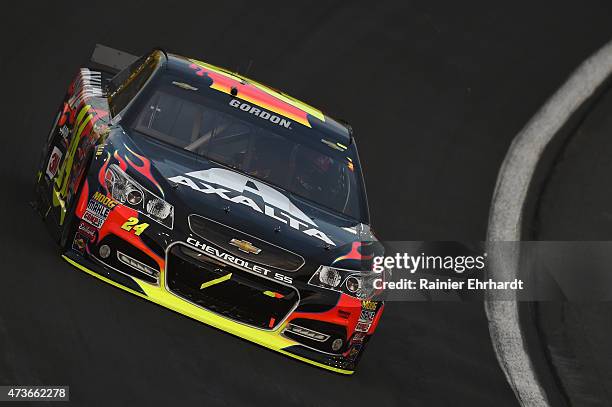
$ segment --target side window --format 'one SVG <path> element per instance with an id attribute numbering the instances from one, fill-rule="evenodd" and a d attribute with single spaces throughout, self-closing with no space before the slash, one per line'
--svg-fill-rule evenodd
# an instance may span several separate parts
<path id="1" fill-rule="evenodd" d="M 155 51 L 147 56 L 142 57 L 127 68 L 117 74 L 110 82 L 110 88 L 109 103 L 112 116 L 115 116 L 124 109 L 145 84 L 155 69 L 159 60 L 159 52 Z"/>

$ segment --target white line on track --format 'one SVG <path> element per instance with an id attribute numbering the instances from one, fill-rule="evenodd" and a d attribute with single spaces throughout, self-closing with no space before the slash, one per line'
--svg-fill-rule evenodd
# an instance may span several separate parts
<path id="1" fill-rule="evenodd" d="M 565 83 L 546 103 L 518 134 L 514 139 L 501 166 L 491 204 L 487 237 L 487 241 L 520 241 L 524 206 L 529 186 L 539 161 L 546 147 L 570 117 L 597 89 L 612 72 L 612 42 L 609 42 L 577 68 Z M 485 308 L 489 322 L 489 330 L 498 360 L 517 398 L 522 406 L 546 407 L 550 405 L 545 392 L 536 376 L 525 345 L 524 334 L 519 323 L 518 302 L 510 300 L 503 301 L 496 298 L 501 295 L 492 290 L 485 295 Z M 489 264 L 489 272 L 493 278 L 504 280 L 516 278 L 518 271 L 519 251 L 517 246 L 517 250 L 499 261 Z"/>

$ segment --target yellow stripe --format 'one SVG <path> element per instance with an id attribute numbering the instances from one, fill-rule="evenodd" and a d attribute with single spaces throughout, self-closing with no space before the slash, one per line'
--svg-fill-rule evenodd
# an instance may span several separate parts
<path id="1" fill-rule="evenodd" d="M 78 115 L 77 116 L 75 124 L 76 123 L 80 123 L 84 115 L 90 110 L 91 106 L 89 105 L 85 105 L 80 111 Z"/>
<path id="2" fill-rule="evenodd" d="M 81 124 L 78 130 L 77 138 L 80 139 L 80 137 L 85 127 L 88 123 L 88 122 L 92 120 L 93 117 L 90 113 Z"/>
<path id="3" fill-rule="evenodd" d="M 202 284 L 200 288 L 200 289 L 204 289 L 216 284 L 218 284 L 228 280 L 231 279 L 232 273 L 228 273 L 228 274 L 219 278 L 211 280 Z"/>
<path id="4" fill-rule="evenodd" d="M 108 283 L 129 292 L 143 298 L 147 297 L 141 293 L 140 293 L 125 286 L 119 284 L 103 276 L 92 271 L 76 262 L 70 258 L 62 254 L 62 258 L 72 265 L 87 273 Z"/>
<path id="5" fill-rule="evenodd" d="M 203 309 L 182 300 L 165 290 L 163 281 L 164 275 L 160 276 L 160 287 L 147 284 L 141 284 L 134 280 L 145 291 L 146 295 L 117 283 L 89 269 L 66 256 L 62 254 L 62 258 L 75 267 L 87 273 L 116 287 L 184 315 L 265 347 L 306 363 L 341 374 L 350 375 L 355 372 L 326 365 L 289 352 L 282 348 L 298 344 L 280 335 L 286 323 L 274 331 L 264 331 L 235 322 Z"/>
<path id="6" fill-rule="evenodd" d="M 263 91 L 268 94 L 277 98 L 290 105 L 299 109 L 324 122 L 325 120 L 324 114 L 319 110 L 297 99 L 273 89 L 256 81 L 236 73 L 231 72 L 223 68 L 194 59 L 190 59 L 188 60 L 200 66 L 211 70 L 218 74 L 234 79 L 243 80 Z"/>
<path id="7" fill-rule="evenodd" d="M 319 362 L 312 360 L 306 358 L 298 355 L 293 354 L 282 349 L 279 349 L 278 352 L 291 357 L 310 364 L 338 373 L 347 375 L 351 375 L 355 373 L 355 371 L 347 370 L 329 366 Z"/>
<path id="8" fill-rule="evenodd" d="M 75 123 L 75 129 L 78 125 L 78 129 L 71 140 L 67 150 L 61 167 L 56 178 L 52 196 L 52 201 L 54 206 L 60 206 L 60 225 L 63 225 L 66 213 L 66 204 L 65 200 L 67 196 L 67 192 L 69 180 L 74 160 L 75 155 L 77 151 L 81 134 L 88 122 L 92 119 L 92 115 L 88 114 L 84 121 L 83 119 L 92 106 L 86 105 L 80 110 Z"/>

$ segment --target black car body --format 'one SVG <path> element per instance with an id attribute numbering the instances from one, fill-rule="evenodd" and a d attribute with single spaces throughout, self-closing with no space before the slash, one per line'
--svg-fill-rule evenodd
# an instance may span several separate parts
<path id="1" fill-rule="evenodd" d="M 76 267 L 111 284 L 193 318 L 298 359 L 341 373 L 352 373 L 383 312 L 384 303 L 370 300 L 367 282 L 371 258 L 382 250 L 369 229 L 369 215 L 359 159 L 351 128 L 288 96 L 244 77 L 206 63 L 154 50 L 116 73 L 109 69 L 82 68 L 68 89 L 42 153 L 36 186 L 36 207 L 61 246 L 64 258 Z"/>

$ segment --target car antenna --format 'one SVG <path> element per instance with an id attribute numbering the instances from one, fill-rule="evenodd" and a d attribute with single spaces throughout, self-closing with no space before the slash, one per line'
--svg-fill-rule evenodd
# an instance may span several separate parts
<path id="1" fill-rule="evenodd" d="M 246 70 L 245 75 L 246 77 L 249 74 L 250 70 L 252 67 L 253 63 L 253 59 L 250 59 Z"/>

